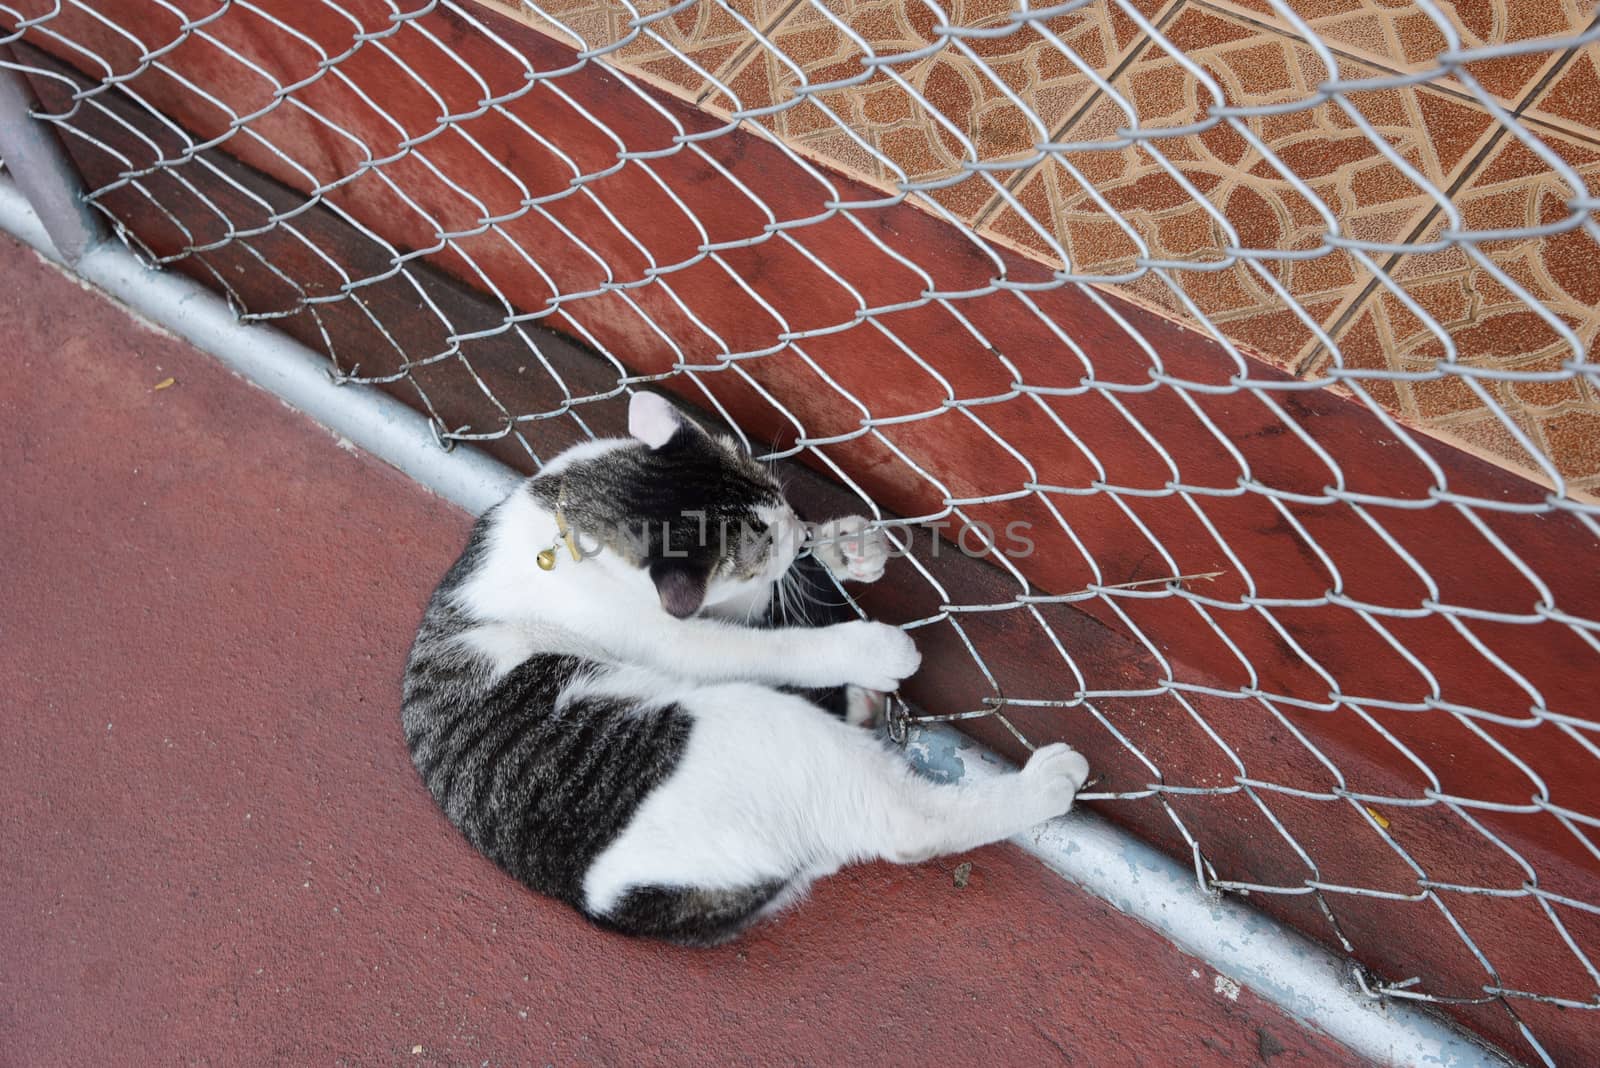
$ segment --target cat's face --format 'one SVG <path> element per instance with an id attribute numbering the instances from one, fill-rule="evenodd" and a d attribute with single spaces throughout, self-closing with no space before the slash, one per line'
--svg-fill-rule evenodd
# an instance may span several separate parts
<path id="1" fill-rule="evenodd" d="M 792 564 L 805 539 L 805 528 L 787 504 L 775 476 L 730 438 L 711 434 L 682 416 L 657 394 L 637 393 L 630 404 L 629 431 L 643 446 L 616 450 L 596 465 L 594 490 L 607 499 L 609 519 L 621 528 L 612 532 L 613 544 L 624 545 L 631 562 L 649 573 L 665 610 L 683 619 L 706 605 L 725 601 L 777 581 Z"/>

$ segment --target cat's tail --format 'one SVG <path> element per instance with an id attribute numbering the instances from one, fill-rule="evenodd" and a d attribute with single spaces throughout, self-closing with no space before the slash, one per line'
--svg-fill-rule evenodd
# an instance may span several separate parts
<path id="1" fill-rule="evenodd" d="M 774 880 L 746 887 L 719 889 L 688 887 L 645 886 L 631 888 L 604 914 L 586 913 L 599 926 L 633 936 L 659 939 L 687 946 L 710 947 L 731 940 L 790 897 L 788 880 Z"/>

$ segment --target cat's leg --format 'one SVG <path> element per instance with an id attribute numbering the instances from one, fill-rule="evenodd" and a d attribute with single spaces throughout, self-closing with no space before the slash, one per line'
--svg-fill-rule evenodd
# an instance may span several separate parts
<path id="1" fill-rule="evenodd" d="M 840 592 L 835 582 L 871 582 L 881 578 L 889 553 L 889 539 L 879 530 L 867 530 L 868 520 L 858 516 L 829 521 L 813 531 L 810 555 L 797 559 L 784 579 L 785 589 L 782 596 L 769 595 L 764 616 L 744 615 L 748 625 L 767 628 L 786 627 L 819 628 L 860 618 L 847 595 Z M 800 695 L 854 726 L 873 726 L 881 720 L 887 703 L 884 691 L 851 684 L 837 687 L 807 689 Z"/>
<path id="2" fill-rule="evenodd" d="M 801 698 L 757 686 L 736 684 L 701 688 L 678 702 L 695 720 L 679 768 L 643 802 L 629 826 L 595 861 L 583 880 L 588 912 L 604 916 L 639 887 L 686 887 L 729 892 L 781 882 L 795 889 L 850 862 L 879 858 L 907 863 L 1000 841 L 1067 810 L 1089 772 L 1084 758 L 1064 745 L 1044 747 L 1017 773 L 975 783 L 943 784 L 921 777 L 876 738 L 830 717 Z"/>
<path id="3" fill-rule="evenodd" d="M 890 542 L 882 531 L 868 528 L 869 520 L 860 516 L 852 516 L 823 523 L 815 532 L 812 555 L 838 582 L 873 583 L 883 576 L 890 553 Z M 874 726 L 883 718 L 887 695 L 882 691 L 849 684 L 844 691 L 845 723 L 857 726 Z"/>
<path id="4" fill-rule="evenodd" d="M 642 664 L 709 683 L 747 681 L 811 688 L 853 684 L 871 690 L 889 691 L 914 672 L 922 660 L 913 639 L 896 627 L 864 619 L 813 628 L 799 627 L 760 629 L 712 619 L 696 618 L 679 619 L 663 614 L 633 619 L 631 627 L 614 629 L 606 634 L 605 650 L 613 660 Z"/>
<path id="5" fill-rule="evenodd" d="M 1085 757 L 1060 743 L 1040 748 L 1017 773 L 976 783 L 940 784 L 916 775 L 891 755 L 891 767 L 873 767 L 874 761 L 863 761 L 859 773 L 874 780 L 867 790 L 866 803 L 856 809 L 857 827 L 829 829 L 839 836 L 830 843 L 847 858 L 877 857 L 899 863 L 913 863 L 946 854 L 962 852 L 1014 836 L 1043 821 L 1065 813 L 1089 774 Z"/>
<path id="6" fill-rule="evenodd" d="M 872 583 L 883 577 L 891 546 L 884 532 L 869 528 L 871 522 L 860 515 L 831 520 L 810 529 L 810 554 L 797 559 L 784 579 L 784 595 L 771 597 L 765 618 L 750 624 L 755 626 L 819 628 L 858 618 L 848 594 L 841 594 L 836 583 Z M 853 726 L 874 726 L 882 719 L 886 704 L 886 692 L 853 683 L 833 688 L 812 688 L 802 695 Z"/>

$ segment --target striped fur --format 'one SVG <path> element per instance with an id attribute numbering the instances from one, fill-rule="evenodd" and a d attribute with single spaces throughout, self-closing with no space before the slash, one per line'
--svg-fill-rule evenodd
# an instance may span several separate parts
<path id="1" fill-rule="evenodd" d="M 594 442 L 568 451 L 481 519 L 429 602 L 406 668 L 401 719 L 417 771 L 447 817 L 483 854 L 533 890 L 568 903 L 604 928 L 693 945 L 721 942 L 801 896 L 812 879 L 871 856 L 906 862 L 995 840 L 1064 810 L 1088 771 L 1081 757 L 1060 745 L 1041 750 L 1023 773 L 979 789 L 934 784 L 916 777 L 872 735 L 853 727 L 865 692 L 891 688 L 917 666 L 916 647 L 897 629 L 858 620 L 802 619 L 778 589 L 809 569 L 867 582 L 883 572 L 883 542 L 822 547 L 797 567 L 801 528 L 770 474 L 731 444 L 678 417 L 660 398 L 638 394 L 629 413 L 634 440 Z M 561 544 L 560 530 L 574 532 L 587 555 L 544 571 L 534 563 L 539 551 Z"/>

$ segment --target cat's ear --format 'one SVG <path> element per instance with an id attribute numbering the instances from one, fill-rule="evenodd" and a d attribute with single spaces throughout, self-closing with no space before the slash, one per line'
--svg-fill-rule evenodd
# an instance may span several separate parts
<path id="1" fill-rule="evenodd" d="M 658 394 L 642 391 L 633 393 L 630 400 L 628 418 L 629 434 L 654 449 L 662 448 L 684 424 L 684 420 L 666 399 Z"/>
<path id="2" fill-rule="evenodd" d="M 692 616 L 703 605 L 709 574 L 708 569 L 686 560 L 660 559 L 651 564 L 649 573 L 657 589 L 662 607 L 670 614 L 680 619 Z"/>

